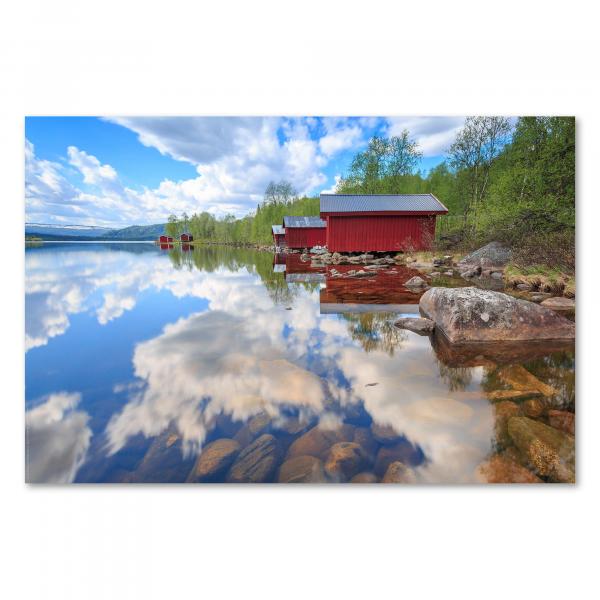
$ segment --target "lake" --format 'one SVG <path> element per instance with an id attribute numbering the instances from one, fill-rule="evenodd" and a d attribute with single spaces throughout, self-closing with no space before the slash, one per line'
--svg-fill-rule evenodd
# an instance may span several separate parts
<path id="1" fill-rule="evenodd" d="M 26 248 L 26 481 L 51 483 L 148 482 L 346 482 L 399 481 L 421 483 L 548 482 L 574 480 L 574 465 L 561 453 L 539 457 L 524 449 L 530 431 L 556 436 L 560 445 L 573 432 L 575 404 L 575 350 L 548 346 L 530 354 L 494 360 L 476 353 L 457 353 L 440 342 L 393 326 L 399 315 L 417 315 L 419 294 L 402 286 L 416 271 L 402 267 L 377 268 L 369 278 L 334 277 L 295 254 L 286 256 L 223 246 L 161 248 L 151 243 L 46 243 Z M 466 285 L 462 280 L 440 278 L 436 285 Z"/>

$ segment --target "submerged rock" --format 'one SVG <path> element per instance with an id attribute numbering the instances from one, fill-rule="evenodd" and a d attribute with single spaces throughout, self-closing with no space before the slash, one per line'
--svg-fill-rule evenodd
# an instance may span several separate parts
<path id="1" fill-rule="evenodd" d="M 392 445 L 382 446 L 378 451 L 373 469 L 378 476 L 383 476 L 390 465 L 394 462 L 400 462 L 407 465 L 413 465 L 419 462 L 420 454 L 407 439 L 404 439 Z"/>
<path id="2" fill-rule="evenodd" d="M 284 462 L 280 467 L 278 481 L 281 483 L 321 483 L 326 481 L 322 461 L 314 456 L 304 455 L 292 458 Z"/>
<path id="3" fill-rule="evenodd" d="M 341 442 L 333 445 L 330 449 L 327 460 L 325 464 L 325 472 L 332 478 L 338 480 L 348 480 L 367 466 L 368 460 L 366 453 L 360 445 L 354 442 Z"/>
<path id="4" fill-rule="evenodd" d="M 241 448 L 239 443 L 233 439 L 221 438 L 205 446 L 199 456 L 195 465 L 188 478 L 188 482 L 200 482 L 213 479 L 224 473 L 233 462 L 239 453 Z"/>
<path id="5" fill-rule="evenodd" d="M 501 402 L 507 400 L 522 400 L 533 396 L 537 396 L 541 395 L 541 392 L 534 390 L 495 390 L 497 391 L 488 392 L 486 395 L 489 400 L 493 402 Z"/>
<path id="6" fill-rule="evenodd" d="M 543 483 L 543 481 L 533 473 L 518 463 L 505 456 L 499 455 L 495 455 L 480 465 L 477 470 L 477 476 L 482 482 L 491 483 Z"/>
<path id="7" fill-rule="evenodd" d="M 398 329 L 405 329 L 421 335 L 429 335 L 433 330 L 435 326 L 435 323 L 429 319 L 421 318 L 404 317 L 397 320 L 394 324 Z"/>
<path id="8" fill-rule="evenodd" d="M 227 476 L 227 481 L 231 483 L 256 483 L 269 481 L 273 475 L 278 461 L 279 455 L 276 439 L 271 434 L 263 434 L 251 444 L 241 451 L 236 460 L 233 464 Z"/>
<path id="9" fill-rule="evenodd" d="M 573 340 L 575 336 L 575 324 L 552 310 L 524 300 L 520 300 L 503 293 L 471 287 L 463 288 L 432 288 L 425 292 L 421 298 L 419 305 L 421 313 L 434 321 L 451 343 L 499 341 L 556 340 Z"/>
<path id="10" fill-rule="evenodd" d="M 513 389 L 531 395 L 536 395 L 535 391 L 547 397 L 551 397 L 557 393 L 553 387 L 546 384 L 541 381 L 521 365 L 513 365 L 501 368 L 495 373 L 499 378 L 506 383 L 512 386 Z"/>
<path id="11" fill-rule="evenodd" d="M 271 425 L 271 417 L 264 411 L 251 418 L 247 424 L 243 426 L 235 436 L 234 439 L 239 442 L 242 447 L 245 447 L 261 434 L 266 433 Z"/>
<path id="12" fill-rule="evenodd" d="M 287 459 L 302 455 L 310 455 L 318 458 L 322 458 L 326 457 L 330 447 L 336 443 L 344 441 L 352 441 L 354 433 L 354 427 L 345 424 L 336 429 L 322 429 L 317 426 L 315 426 L 293 442 L 288 450 Z"/>
<path id="13" fill-rule="evenodd" d="M 382 480 L 382 483 L 415 483 L 416 481 L 414 474 L 408 467 L 401 462 L 397 461 L 389 465 Z"/>
<path id="14" fill-rule="evenodd" d="M 350 483 L 357 483 L 361 484 L 378 483 L 378 478 L 374 473 L 370 472 L 361 472 L 353 477 L 350 481 Z"/>
<path id="15" fill-rule="evenodd" d="M 521 408 L 514 402 L 506 400 L 494 405 L 494 415 L 495 417 L 494 428 L 496 443 L 500 446 L 505 447 L 509 445 L 511 441 L 511 439 L 508 433 L 508 422 L 510 418 L 517 416 L 521 416 Z"/>
<path id="16" fill-rule="evenodd" d="M 547 477 L 552 481 L 575 483 L 575 448 L 574 437 L 547 425 L 526 417 L 512 417 L 508 423 L 508 431 L 513 442 L 524 458 L 537 474 L 543 477 Z"/>
<path id="17" fill-rule="evenodd" d="M 548 421 L 551 426 L 570 435 L 575 435 L 575 414 L 571 412 L 558 410 L 548 410 Z"/>
<path id="18" fill-rule="evenodd" d="M 538 418 L 543 414 L 544 410 L 544 404 L 538 399 L 530 399 L 523 402 L 522 409 L 525 415 L 532 418 Z"/>
<path id="19" fill-rule="evenodd" d="M 374 460 L 377 450 L 379 446 L 376 440 L 375 440 L 369 427 L 357 427 L 354 432 L 353 441 L 361 446 L 366 453 L 370 461 Z"/>
<path id="20" fill-rule="evenodd" d="M 384 425 L 373 422 L 371 425 L 371 432 L 375 440 L 380 443 L 386 445 L 391 445 L 397 443 L 401 439 L 401 435 L 391 426 L 386 424 Z"/>

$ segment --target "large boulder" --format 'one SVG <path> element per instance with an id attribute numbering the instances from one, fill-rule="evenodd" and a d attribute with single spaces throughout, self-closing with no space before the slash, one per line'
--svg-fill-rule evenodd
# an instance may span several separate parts
<path id="1" fill-rule="evenodd" d="M 276 439 L 271 434 L 263 434 L 251 444 L 241 451 L 236 460 L 233 464 L 227 476 L 227 481 L 231 483 L 257 483 L 270 481 L 275 471 L 279 458 L 279 453 Z"/>
<path id="2" fill-rule="evenodd" d="M 312 456 L 305 455 L 295 457 L 284 462 L 280 467 L 278 481 L 281 483 L 322 483 L 326 481 L 323 469 L 323 465 L 321 460 Z"/>
<path id="3" fill-rule="evenodd" d="M 508 432 L 514 444 L 530 467 L 539 475 L 553 481 L 575 483 L 575 446 L 574 437 L 538 421 L 533 420 L 527 417 L 511 417 L 508 423 Z"/>
<path id="4" fill-rule="evenodd" d="M 205 446 L 199 456 L 194 468 L 190 473 L 188 480 L 190 482 L 196 482 L 211 481 L 224 473 L 233 462 L 239 453 L 241 448 L 239 443 L 233 439 L 221 438 Z"/>
<path id="5" fill-rule="evenodd" d="M 486 266 L 486 268 L 497 267 L 503 267 L 512 259 L 512 251 L 507 247 L 498 242 L 492 242 L 465 256 L 462 260 L 458 262 L 458 267 L 477 266 Z"/>
<path id="6" fill-rule="evenodd" d="M 431 288 L 421 297 L 419 305 L 422 314 L 433 321 L 451 343 L 485 342 L 496 341 L 562 340 L 575 340 L 575 324 L 554 311 L 528 301 L 517 299 L 503 293 L 471 287 L 462 288 Z"/>

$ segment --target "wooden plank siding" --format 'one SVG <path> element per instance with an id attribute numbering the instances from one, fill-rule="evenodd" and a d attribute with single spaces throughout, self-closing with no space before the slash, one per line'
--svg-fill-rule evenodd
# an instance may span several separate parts
<path id="1" fill-rule="evenodd" d="M 286 243 L 289 248 L 296 249 L 311 248 L 318 245 L 320 246 L 324 246 L 326 242 L 326 228 L 322 227 L 317 228 L 305 227 L 288 227 L 286 229 Z"/>
<path id="2" fill-rule="evenodd" d="M 332 215 L 322 215 L 326 220 L 326 244 L 329 252 L 356 252 L 379 251 L 383 252 L 413 250 L 424 250 L 429 248 L 435 236 L 435 215 L 399 215 L 395 214 L 379 215 L 346 213 L 338 216 Z"/>

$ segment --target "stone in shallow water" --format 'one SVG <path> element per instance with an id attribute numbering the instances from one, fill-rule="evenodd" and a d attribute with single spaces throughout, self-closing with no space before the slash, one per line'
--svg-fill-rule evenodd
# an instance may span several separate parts
<path id="1" fill-rule="evenodd" d="M 373 436 L 370 427 L 356 427 L 353 438 L 353 441 L 361 446 L 371 461 L 374 459 L 379 445 Z"/>
<path id="2" fill-rule="evenodd" d="M 197 461 L 188 478 L 188 482 L 199 482 L 213 479 L 224 473 L 233 462 L 239 453 L 241 448 L 239 443 L 233 439 L 221 438 L 205 446 L 198 458 Z"/>
<path id="3" fill-rule="evenodd" d="M 435 326 L 435 323 L 429 319 L 423 318 L 404 317 L 399 319 L 394 324 L 396 328 L 409 330 L 420 335 L 429 335 L 433 330 Z"/>
<path id="4" fill-rule="evenodd" d="M 293 442 L 288 450 L 287 459 L 302 455 L 310 455 L 319 458 L 325 458 L 330 447 L 334 444 L 343 441 L 352 441 L 354 433 L 354 428 L 350 425 L 345 424 L 335 429 L 323 429 L 315 426 Z"/>
<path id="5" fill-rule="evenodd" d="M 495 439 L 497 444 L 504 447 L 508 446 L 511 442 L 511 439 L 508 433 L 508 422 L 511 417 L 520 416 L 521 414 L 521 408 L 514 402 L 506 400 L 494 405 L 494 409 L 495 421 L 494 425 Z"/>
<path id="6" fill-rule="evenodd" d="M 295 457 L 284 462 L 280 467 L 278 481 L 281 483 L 321 483 L 326 481 L 322 461 L 316 457 L 305 455 Z"/>
<path id="7" fill-rule="evenodd" d="M 508 432 L 513 442 L 526 461 L 537 474 L 543 477 L 547 477 L 552 481 L 575 483 L 575 450 L 574 437 L 547 425 L 526 417 L 512 417 L 508 423 Z"/>
<path id="8" fill-rule="evenodd" d="M 500 402 L 506 400 L 520 400 L 532 397 L 533 396 L 539 396 L 543 394 L 537 390 L 495 390 L 497 391 L 488 392 L 486 395 L 489 400 L 493 402 Z"/>
<path id="9" fill-rule="evenodd" d="M 548 410 L 548 421 L 551 426 L 570 435 L 575 435 L 575 414 L 571 412 L 558 410 Z"/>
<path id="10" fill-rule="evenodd" d="M 234 439 L 239 442 L 242 447 L 245 447 L 261 434 L 266 433 L 271 425 L 271 417 L 266 412 L 262 412 L 251 418 L 249 422 L 241 428 L 235 436 Z"/>
<path id="11" fill-rule="evenodd" d="M 256 483 L 269 481 L 274 474 L 279 457 L 279 453 L 276 439 L 271 434 L 263 434 L 250 445 L 243 449 L 232 466 L 227 476 L 227 481 L 231 483 Z"/>
<path id="12" fill-rule="evenodd" d="M 427 282 L 422 278 L 418 276 L 413 276 L 413 277 L 406 281 L 404 284 L 405 287 L 423 287 L 427 286 Z"/>
<path id="13" fill-rule="evenodd" d="M 431 318 L 451 343 L 503 341 L 551 340 L 573 340 L 575 336 L 575 324 L 554 311 L 531 302 L 518 299 L 503 293 L 471 287 L 463 288 L 432 288 L 425 292 L 420 300 L 419 307 L 424 317 Z"/>
<path id="14" fill-rule="evenodd" d="M 361 472 L 353 477 L 350 481 L 350 483 L 358 483 L 362 484 L 367 483 L 377 483 L 378 479 L 374 473 L 370 472 Z"/>
<path id="15" fill-rule="evenodd" d="M 515 390 L 529 393 L 538 392 L 547 397 L 551 397 L 557 393 L 554 388 L 542 382 L 536 377 L 519 364 L 507 367 L 503 367 L 496 372 L 497 376 L 506 383 L 512 386 Z"/>
<path id="16" fill-rule="evenodd" d="M 564 311 L 569 312 L 575 310 L 575 302 L 572 298 L 558 297 L 552 297 L 546 299 L 541 302 L 541 306 L 543 306 L 556 311 Z"/>
<path id="17" fill-rule="evenodd" d="M 390 445 L 395 444 L 401 439 L 401 435 L 391 426 L 386 424 L 384 425 L 373 422 L 371 425 L 371 431 L 373 436 L 376 441 L 382 444 L 386 445 Z"/>
<path id="18" fill-rule="evenodd" d="M 414 448 L 410 442 L 406 439 L 402 439 L 401 441 L 393 445 L 389 445 L 381 447 L 377 454 L 373 470 L 379 476 L 383 476 L 390 464 L 397 461 L 409 465 L 417 464 L 421 460 L 421 455 L 418 450 Z"/>
<path id="19" fill-rule="evenodd" d="M 397 461 L 389 465 L 382 480 L 382 483 L 415 483 L 416 481 L 414 474 L 408 467 L 401 462 Z"/>
<path id="20" fill-rule="evenodd" d="M 347 480 L 351 478 L 366 467 L 368 463 L 368 459 L 366 454 L 362 447 L 358 444 L 353 442 L 341 442 L 333 445 L 330 449 L 327 460 L 325 464 L 325 471 L 333 480 Z"/>
<path id="21" fill-rule="evenodd" d="M 480 465 L 477 470 L 477 476 L 482 482 L 491 483 L 543 483 L 543 481 L 533 473 L 521 465 L 505 456 L 499 455 L 495 455 Z"/>
<path id="22" fill-rule="evenodd" d="M 544 404 L 538 399 L 530 399 L 523 402 L 522 408 L 525 415 L 532 418 L 538 418 L 543 414 L 544 410 Z"/>

